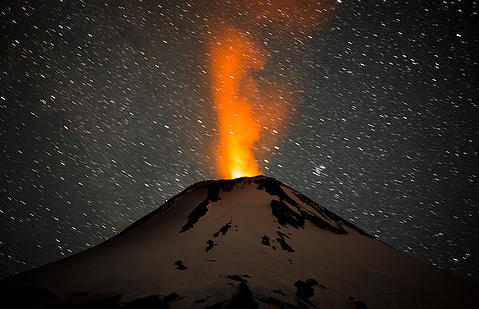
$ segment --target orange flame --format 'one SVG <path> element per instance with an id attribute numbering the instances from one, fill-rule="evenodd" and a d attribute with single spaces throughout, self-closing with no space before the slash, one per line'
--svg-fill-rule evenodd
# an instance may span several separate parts
<path id="1" fill-rule="evenodd" d="M 231 28 L 226 30 L 207 32 L 212 35 L 209 40 L 209 73 L 218 120 L 219 147 L 215 149 L 218 153 L 218 173 L 225 178 L 235 178 L 245 176 L 253 176 L 261 174 L 253 152 L 261 157 L 262 153 L 268 153 L 279 137 L 279 132 L 293 109 L 290 104 L 293 100 L 292 82 L 286 82 L 284 74 L 280 73 L 280 82 L 269 76 L 269 80 L 258 82 L 254 75 L 263 69 L 270 55 L 250 38 L 252 33 L 260 37 L 265 34 L 258 26 L 258 20 L 267 20 L 272 23 L 271 30 L 282 35 L 294 35 L 295 30 L 304 35 L 307 30 L 320 24 L 333 9 L 332 0 L 280 0 L 261 2 L 254 0 L 238 0 L 236 9 L 243 9 L 252 14 L 241 14 L 241 28 L 249 28 L 249 32 Z M 211 29 L 221 25 L 238 25 L 237 19 L 223 20 L 224 16 L 216 16 L 215 21 L 217 25 L 206 25 Z M 213 4 L 220 9 L 230 9 L 235 7 L 220 1 Z M 261 139 L 261 145 L 254 144 Z"/>
<path id="2" fill-rule="evenodd" d="M 254 142 L 260 137 L 260 126 L 258 120 L 254 117 L 252 105 L 246 98 L 250 97 L 243 85 L 253 83 L 253 90 L 255 83 L 251 73 L 264 67 L 268 55 L 253 42 L 233 29 L 222 34 L 219 39 L 212 43 L 211 50 L 211 64 L 210 71 L 214 94 L 214 99 L 218 114 L 219 122 L 220 156 L 218 164 L 220 174 L 227 178 L 235 178 L 245 176 L 254 176 L 260 174 L 259 169 L 253 153 Z"/>

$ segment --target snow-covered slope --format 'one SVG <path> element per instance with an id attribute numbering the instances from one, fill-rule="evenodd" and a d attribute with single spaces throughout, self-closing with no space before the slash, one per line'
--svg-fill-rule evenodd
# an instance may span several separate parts
<path id="1" fill-rule="evenodd" d="M 45 266 L 0 281 L 1 298 L 16 307 L 43 302 L 42 308 L 76 304 L 80 308 L 118 308 L 254 308 L 258 307 L 281 308 L 479 308 L 478 285 L 416 260 L 371 237 L 358 228 L 275 179 L 259 176 L 248 178 L 200 182 L 190 187 L 113 238 L 94 248 Z"/>

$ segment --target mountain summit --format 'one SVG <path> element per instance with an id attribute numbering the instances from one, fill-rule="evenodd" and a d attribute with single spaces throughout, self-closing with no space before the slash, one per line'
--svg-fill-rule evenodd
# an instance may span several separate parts
<path id="1" fill-rule="evenodd" d="M 408 256 L 377 240 L 347 221 L 275 179 L 261 176 L 228 180 L 206 181 L 192 185 L 151 213 L 139 220 L 111 239 L 93 248 L 64 259 L 0 281 L 1 301 L 14 308 L 257 308 L 466 308 L 479 307 L 479 286 Z"/>

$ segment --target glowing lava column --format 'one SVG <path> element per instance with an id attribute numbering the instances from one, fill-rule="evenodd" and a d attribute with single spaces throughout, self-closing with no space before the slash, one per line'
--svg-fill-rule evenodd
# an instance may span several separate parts
<path id="1" fill-rule="evenodd" d="M 259 139 L 260 124 L 254 116 L 252 103 L 247 101 L 248 91 L 254 91 L 255 87 L 243 87 L 250 84 L 254 80 L 251 75 L 252 72 L 263 69 L 266 59 L 265 52 L 249 39 L 237 31 L 233 30 L 227 30 L 217 34 L 216 39 L 210 42 L 210 74 L 213 96 L 218 115 L 219 151 L 218 166 L 221 176 L 227 178 L 235 178 L 245 176 L 259 175 L 258 165 L 254 158 L 253 148 L 255 141 Z"/>

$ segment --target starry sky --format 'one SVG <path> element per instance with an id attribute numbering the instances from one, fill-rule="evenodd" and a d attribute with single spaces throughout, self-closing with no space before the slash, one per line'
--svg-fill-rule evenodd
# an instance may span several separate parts
<path id="1" fill-rule="evenodd" d="M 0 5 L 0 133 L 1 141 L 0 192 L 0 277 L 23 271 L 81 251 L 105 241 L 194 182 L 218 178 L 215 162 L 217 138 L 217 119 L 208 76 L 208 42 L 214 39 L 213 28 L 234 27 L 248 36 L 271 55 L 267 65 L 254 77 L 271 85 L 289 85 L 288 115 L 280 125 L 279 137 L 256 157 L 262 172 L 289 185 L 392 246 L 452 272 L 479 281 L 479 113 L 478 104 L 479 4 L 475 1 L 297 1 L 296 7 L 290 0 L 272 1 L 142 0 L 76 1 L 61 0 L 7 1 Z"/>

